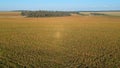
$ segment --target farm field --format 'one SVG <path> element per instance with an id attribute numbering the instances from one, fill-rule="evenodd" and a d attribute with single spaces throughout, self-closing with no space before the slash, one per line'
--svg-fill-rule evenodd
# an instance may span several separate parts
<path id="1" fill-rule="evenodd" d="M 15 18 L 18 17 L 16 18 L 20 17 L 24 17 L 22 16 L 21 16 L 21 12 L 11 12 L 8 11 L 4 12 L 0 12 L 0 18 Z"/>
<path id="2" fill-rule="evenodd" d="M 20 15 L 19 11 L 16 15 L 16 11 L 15 13 L 0 13 L 0 64 L 0 68 L 119 68 L 120 66 L 120 17 L 104 16 L 81 16 L 77 15 L 62 17 L 54 17 L 34 18 L 27 18 L 20 16 Z M 1 16 L 2 14 L 3 16 L 2 18 Z"/>
<path id="3" fill-rule="evenodd" d="M 119 11 L 117 12 L 118 11 L 114 12 L 109 12 L 105 11 L 107 12 L 79 12 L 82 14 L 90 15 L 90 13 L 97 13 L 104 14 L 112 16 L 120 16 L 120 12 Z"/>

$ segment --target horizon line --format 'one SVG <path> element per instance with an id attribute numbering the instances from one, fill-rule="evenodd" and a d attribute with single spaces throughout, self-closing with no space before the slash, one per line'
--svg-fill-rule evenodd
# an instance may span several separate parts
<path id="1" fill-rule="evenodd" d="M 24 11 L 76 11 L 83 12 L 87 12 L 96 11 L 94 12 L 104 11 L 109 12 L 114 11 L 115 12 L 120 11 L 120 10 L 0 10 L 0 12 L 11 12 Z"/>

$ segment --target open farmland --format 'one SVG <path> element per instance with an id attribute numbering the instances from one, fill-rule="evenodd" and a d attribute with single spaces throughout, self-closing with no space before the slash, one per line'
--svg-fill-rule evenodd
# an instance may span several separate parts
<path id="1" fill-rule="evenodd" d="M 91 12 L 93 11 L 89 12 L 90 11 L 86 12 L 80 12 L 80 14 L 89 15 L 92 13 L 96 13 L 103 14 L 111 16 L 120 16 L 120 11 L 112 11 L 114 12 L 110 11 L 103 12 L 105 11 L 101 12 L 100 11 L 94 12 L 95 11 Z"/>
<path id="2" fill-rule="evenodd" d="M 0 18 L 15 18 L 18 17 L 16 18 L 20 17 L 24 17 L 22 16 L 21 16 L 21 12 L 0 12 Z"/>
<path id="3" fill-rule="evenodd" d="M 120 17 L 96 16 L 78 16 L 78 15 L 62 17 L 53 17 L 37 18 L 33 18 L 15 17 L 8 15 L 10 17 L 0 17 L 0 68 L 119 68 L 120 66 Z"/>

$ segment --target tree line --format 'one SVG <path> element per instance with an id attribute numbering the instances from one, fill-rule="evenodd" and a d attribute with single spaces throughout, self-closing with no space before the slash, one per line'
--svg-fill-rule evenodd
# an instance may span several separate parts
<path id="1" fill-rule="evenodd" d="M 79 12 L 71 11 L 23 11 L 22 10 L 21 15 L 28 17 L 53 17 L 66 16 L 71 16 L 72 13 L 77 13 Z"/>

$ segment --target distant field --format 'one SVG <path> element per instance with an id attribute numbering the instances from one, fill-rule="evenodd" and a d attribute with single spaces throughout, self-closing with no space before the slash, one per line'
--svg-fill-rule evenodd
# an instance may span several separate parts
<path id="1" fill-rule="evenodd" d="M 119 68 L 120 66 L 120 17 L 104 16 L 80 16 L 76 15 L 64 17 L 56 17 L 36 18 L 30 18 L 18 17 L 14 18 L 13 16 L 19 15 L 19 13 L 12 13 L 7 12 L 9 13 L 0 13 L 0 16 L 2 15 L 6 15 L 6 17 L 0 17 L 0 63 L 0 68 Z"/>
<path id="2" fill-rule="evenodd" d="M 24 17 L 22 16 L 21 16 L 21 12 L 0 12 L 0 18 L 4 18 L 2 17 L 7 18 L 8 18 L 15 17 L 13 18 L 18 17 Z"/>
<path id="3" fill-rule="evenodd" d="M 97 13 L 106 14 L 112 16 L 120 16 L 120 12 L 79 12 L 82 14 L 90 15 L 88 14 L 93 13 Z"/>

